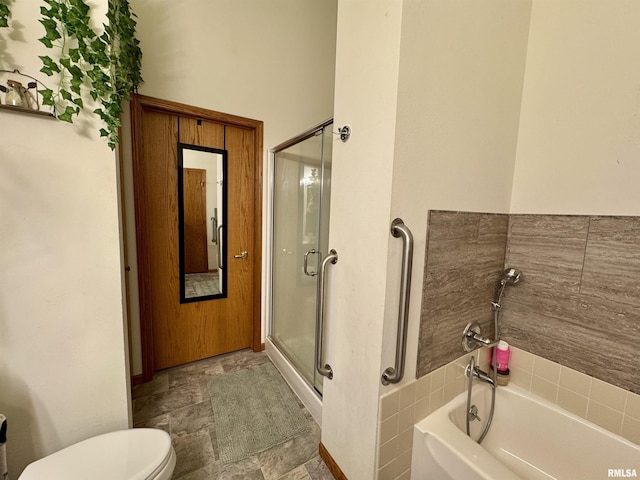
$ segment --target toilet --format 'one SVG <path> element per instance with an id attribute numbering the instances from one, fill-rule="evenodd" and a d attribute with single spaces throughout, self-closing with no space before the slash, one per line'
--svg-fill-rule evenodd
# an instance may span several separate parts
<path id="1" fill-rule="evenodd" d="M 63 449 L 28 465 L 17 480 L 170 480 L 176 464 L 176 457 L 169 434 L 163 430 L 146 428 L 133 429 L 117 431 L 93 437 Z"/>

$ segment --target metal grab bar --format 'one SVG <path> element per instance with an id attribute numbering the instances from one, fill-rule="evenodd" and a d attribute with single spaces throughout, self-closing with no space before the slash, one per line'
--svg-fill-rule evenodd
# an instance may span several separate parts
<path id="1" fill-rule="evenodd" d="M 330 364 L 324 364 L 322 357 L 323 353 L 324 316 L 324 302 L 325 276 L 326 267 L 328 263 L 335 264 L 338 260 L 338 254 L 333 248 L 326 257 L 322 260 L 318 274 L 317 283 L 316 325 L 315 357 L 316 369 L 319 374 L 329 379 L 333 379 L 333 372 Z"/>
<path id="2" fill-rule="evenodd" d="M 224 227 L 224 225 L 220 224 L 217 229 L 218 249 L 218 268 L 220 269 L 224 269 L 222 258 L 223 253 L 222 230 Z"/>
<path id="3" fill-rule="evenodd" d="M 400 297 L 398 326 L 396 346 L 395 366 L 387 368 L 382 375 L 381 379 L 382 385 L 387 385 L 400 382 L 404 376 L 407 325 L 408 321 L 410 295 L 411 277 L 411 272 L 413 252 L 413 236 L 409 229 L 400 218 L 395 218 L 392 223 L 390 231 L 393 237 L 402 237 L 403 241 L 402 268 L 400 290 Z"/>

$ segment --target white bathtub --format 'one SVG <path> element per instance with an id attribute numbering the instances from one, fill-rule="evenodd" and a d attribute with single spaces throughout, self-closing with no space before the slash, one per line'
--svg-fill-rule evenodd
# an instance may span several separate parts
<path id="1" fill-rule="evenodd" d="M 496 394 L 496 406 L 492 425 L 481 446 L 465 435 L 466 391 L 415 425 L 414 429 L 411 479 L 448 480 L 473 480 L 477 479 L 498 480 L 534 479 L 583 480 L 615 478 L 634 478 L 640 475 L 640 447 L 516 386 L 498 387 Z M 476 404 L 483 423 L 472 421 L 472 438 L 477 439 L 490 409 L 491 395 L 489 386 L 474 384 L 472 404 Z"/>

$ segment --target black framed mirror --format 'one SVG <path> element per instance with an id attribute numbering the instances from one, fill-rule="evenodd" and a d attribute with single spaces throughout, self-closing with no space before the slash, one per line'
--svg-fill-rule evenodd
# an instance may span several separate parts
<path id="1" fill-rule="evenodd" d="M 180 272 L 180 303 L 187 303 L 227 297 L 227 274 L 225 262 L 227 249 L 227 233 L 226 229 L 227 209 L 227 193 L 225 180 L 227 171 L 227 150 L 178 143 L 177 151 L 178 179 L 178 224 Z"/>

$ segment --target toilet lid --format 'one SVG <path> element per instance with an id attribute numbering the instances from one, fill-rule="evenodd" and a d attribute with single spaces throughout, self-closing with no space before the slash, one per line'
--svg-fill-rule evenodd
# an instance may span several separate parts
<path id="1" fill-rule="evenodd" d="M 54 453 L 27 466 L 18 480 L 148 480 L 156 475 L 169 460 L 171 452 L 171 437 L 164 431 L 156 429 L 139 428 L 112 432 L 91 438 Z"/>

